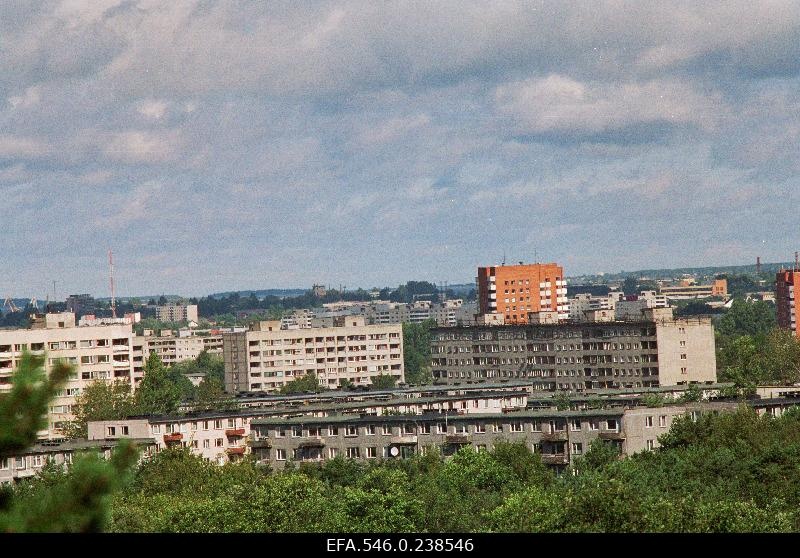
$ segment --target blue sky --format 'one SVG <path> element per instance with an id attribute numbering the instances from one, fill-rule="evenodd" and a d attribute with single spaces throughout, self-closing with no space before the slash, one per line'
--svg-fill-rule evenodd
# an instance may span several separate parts
<path id="1" fill-rule="evenodd" d="M 787 261 L 800 246 L 800 2 L 350 2 L 74 1 L 13 1 L 0 2 L 0 192 L 3 197 L 0 293 L 44 297 L 57 279 L 60 298 L 69 291 L 108 296 L 107 249 L 114 249 L 119 294 L 168 293 L 195 295 L 224 290 L 307 286 L 315 282 L 363 287 L 394 285 L 412 279 L 457 282 L 473 280 L 476 266 L 516 260 L 559 261 L 568 275 L 647 268 Z"/>

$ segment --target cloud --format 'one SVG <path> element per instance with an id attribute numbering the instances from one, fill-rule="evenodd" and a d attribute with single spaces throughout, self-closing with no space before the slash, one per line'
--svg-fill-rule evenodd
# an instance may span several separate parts
<path id="1" fill-rule="evenodd" d="M 501 85 L 495 89 L 495 100 L 499 112 L 510 117 L 515 133 L 539 135 L 556 134 L 580 136 L 593 136 L 643 125 L 691 125 L 709 131 L 725 110 L 719 95 L 700 95 L 683 83 L 662 80 L 643 83 L 623 83 L 581 82 L 562 75 L 551 75 L 544 78 L 535 78 Z"/>
<path id="2" fill-rule="evenodd" d="M 0 134 L 0 159 L 33 159 L 42 157 L 50 153 L 51 149 L 47 142 L 38 138 L 22 137 L 9 134 Z"/>
<path id="3" fill-rule="evenodd" d="M 130 130 L 111 134 L 106 145 L 103 149 L 104 154 L 110 159 L 125 163 L 160 163 L 172 160 L 177 156 L 180 143 L 180 134 L 176 131 L 159 132 L 142 130 Z"/>

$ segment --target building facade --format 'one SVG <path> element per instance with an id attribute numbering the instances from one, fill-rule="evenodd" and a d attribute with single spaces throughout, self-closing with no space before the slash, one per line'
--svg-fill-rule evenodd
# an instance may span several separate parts
<path id="1" fill-rule="evenodd" d="M 57 361 L 62 360 L 74 366 L 75 371 L 50 404 L 48 415 L 48 430 L 39 434 L 44 437 L 54 438 L 61 437 L 64 424 L 73 419 L 72 409 L 76 398 L 86 386 L 95 381 L 111 382 L 121 380 L 130 383 L 132 391 L 141 376 L 134 373 L 133 360 L 133 333 L 131 324 L 122 324 L 75 327 L 75 315 L 70 313 L 44 315 L 34 321 L 31 329 L 0 330 L 0 393 L 11 389 L 11 380 L 25 350 L 45 357 L 45 368 L 49 372 Z"/>
<path id="2" fill-rule="evenodd" d="M 529 314 L 544 311 L 556 311 L 561 319 L 569 319 L 569 307 L 566 281 L 563 274 L 563 268 L 555 263 L 543 264 L 538 264 L 483 267 L 479 267 L 476 279 L 477 286 L 478 308 L 480 314 L 502 314 L 505 318 L 505 323 L 527 324 Z"/>
<path id="3" fill-rule="evenodd" d="M 709 317 L 673 318 L 671 308 L 645 310 L 639 320 L 584 323 L 570 323 L 438 328 L 432 330 L 432 373 L 435 380 L 450 383 L 481 380 L 495 381 L 506 378 L 529 379 L 537 390 L 583 390 L 605 388 L 636 388 L 716 382 L 716 363 L 713 325 Z"/>
<path id="4" fill-rule="evenodd" d="M 169 303 L 165 305 L 156 306 L 156 317 L 159 321 L 166 322 L 180 322 L 184 321 L 197 322 L 199 318 L 197 305 L 185 305 L 174 303 Z"/>
<path id="5" fill-rule="evenodd" d="M 792 270 L 782 270 L 777 274 L 776 279 L 775 297 L 777 322 L 779 327 L 792 331 L 796 336 L 800 337 L 800 307 L 797 303 L 800 298 L 800 271 Z"/>
<path id="6" fill-rule="evenodd" d="M 336 387 L 344 380 L 363 386 L 370 385 L 373 377 L 384 374 L 394 376 L 398 382 L 404 382 L 402 328 L 400 324 L 378 325 L 366 325 L 363 317 L 349 316 L 338 321 L 335 327 L 288 330 L 281 329 L 279 321 L 255 322 L 247 332 L 223 334 L 223 350 L 226 390 L 230 393 L 253 391 L 276 391 L 292 380 L 314 373 L 324 387 Z"/>

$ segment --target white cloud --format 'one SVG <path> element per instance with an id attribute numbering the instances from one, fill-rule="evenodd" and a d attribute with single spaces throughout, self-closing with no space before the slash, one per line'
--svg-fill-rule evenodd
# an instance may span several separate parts
<path id="1" fill-rule="evenodd" d="M 551 75 L 544 78 L 535 78 L 501 85 L 495 91 L 495 99 L 499 112 L 513 119 L 514 127 L 518 132 L 538 134 L 555 132 L 569 134 L 593 134 L 622 129 L 633 125 L 662 123 L 681 124 L 692 124 L 704 129 L 711 129 L 725 108 L 718 94 L 702 95 L 695 92 L 693 88 L 677 81 L 655 80 L 643 83 L 625 83 L 581 82 L 562 75 Z"/>
<path id="2" fill-rule="evenodd" d="M 140 130 L 130 130 L 111 134 L 103 151 L 108 158 L 121 162 L 134 163 L 160 163 L 176 159 L 180 141 L 179 132 L 173 131 L 159 132 Z"/>
<path id="3" fill-rule="evenodd" d="M 147 100 L 139 104 L 137 111 L 144 116 L 156 120 L 162 119 L 167 110 L 167 103 L 159 100 Z"/>

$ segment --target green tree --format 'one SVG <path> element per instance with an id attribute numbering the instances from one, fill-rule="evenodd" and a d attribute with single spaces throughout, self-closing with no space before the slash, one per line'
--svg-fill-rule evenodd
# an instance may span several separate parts
<path id="1" fill-rule="evenodd" d="M 576 470 L 580 472 L 600 470 L 617 461 L 620 456 L 620 447 L 614 443 L 597 438 L 591 442 L 589 449 L 583 456 L 576 459 L 574 466 Z"/>
<path id="2" fill-rule="evenodd" d="M 420 385 L 432 382 L 431 369 L 431 336 L 430 329 L 437 326 L 435 320 L 428 320 L 421 323 L 412 323 L 408 322 L 402 324 L 403 334 L 404 366 L 406 383 L 413 385 Z"/>
<path id="3" fill-rule="evenodd" d="M 76 397 L 75 405 L 73 407 L 74 420 L 70 422 L 64 430 L 67 437 L 72 438 L 86 438 L 88 434 L 87 428 L 89 421 L 97 421 L 121 419 L 135 414 L 135 405 L 129 382 L 117 381 L 110 383 L 103 381 L 95 381 L 84 388 L 82 393 Z"/>
<path id="4" fill-rule="evenodd" d="M 378 390 L 385 390 L 392 389 L 396 386 L 397 378 L 394 376 L 387 374 L 378 374 L 380 375 L 373 376 L 371 380 L 371 389 Z"/>
<path id="5" fill-rule="evenodd" d="M 229 410 L 235 408 L 236 404 L 229 394 L 225 391 L 224 386 L 220 380 L 215 376 L 207 377 L 201 381 L 197 388 L 195 397 L 194 408 L 197 410 Z"/>
<path id="6" fill-rule="evenodd" d="M 135 396 L 136 411 L 140 414 L 157 415 L 174 413 L 178 409 L 181 399 L 181 391 L 180 386 L 173 382 L 170 378 L 166 368 L 157 353 L 152 352 L 147 359 L 144 369 L 144 376 L 137 388 Z"/>
<path id="7" fill-rule="evenodd" d="M 137 453 L 131 444 L 122 443 L 116 450 L 109 461 L 103 460 L 94 453 L 78 456 L 69 471 L 63 472 L 52 466 L 46 468 L 43 475 L 22 484 L 15 490 L 3 489 L 0 493 L 0 532 L 94 532 L 104 530 L 108 523 L 110 495 L 127 482 L 129 469 L 136 459 Z M 59 362 L 51 370 L 49 376 L 44 372 L 44 359 L 25 352 L 13 377 L 11 391 L 0 396 L 0 459 L 15 455 L 35 443 L 38 431 L 47 428 L 46 412 L 49 402 L 74 369 Z"/>
<path id="8" fill-rule="evenodd" d="M 318 392 L 323 391 L 327 389 L 320 384 L 315 373 L 314 372 L 310 372 L 283 385 L 280 390 L 280 394 L 289 394 L 309 392 Z"/>

